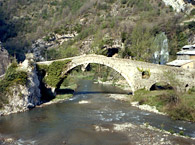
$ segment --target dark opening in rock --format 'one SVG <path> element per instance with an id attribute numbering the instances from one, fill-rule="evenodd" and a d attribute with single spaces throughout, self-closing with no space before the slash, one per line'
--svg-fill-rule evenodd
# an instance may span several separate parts
<path id="1" fill-rule="evenodd" d="M 151 91 L 156 90 L 173 90 L 173 87 L 170 85 L 166 83 L 162 82 L 161 83 L 157 83 L 153 84 L 151 88 L 150 89 Z"/>
<path id="2" fill-rule="evenodd" d="M 119 52 L 119 49 L 117 48 L 109 48 L 107 52 L 107 56 L 110 57 L 111 57 Z"/>

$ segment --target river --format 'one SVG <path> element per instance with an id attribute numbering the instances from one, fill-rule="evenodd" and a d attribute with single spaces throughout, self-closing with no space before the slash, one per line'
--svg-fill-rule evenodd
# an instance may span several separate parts
<path id="1" fill-rule="evenodd" d="M 115 94 L 125 93 L 125 92 L 115 87 L 95 84 L 91 81 L 83 80 L 78 83 L 78 87 L 73 97 L 62 103 L 53 104 L 42 108 L 36 108 L 29 111 L 17 114 L 13 114 L 8 116 L 0 116 L 0 133 L 1 137 L 11 137 L 16 141 L 9 144 L 27 144 L 50 145 L 58 144 L 81 145 L 103 145 L 146 144 L 157 144 L 161 143 L 170 144 L 195 144 L 195 140 L 187 139 L 181 137 L 177 137 L 145 128 L 139 126 L 146 122 L 151 125 L 158 128 L 162 128 L 166 130 L 173 130 L 176 132 L 183 131 L 185 135 L 195 137 L 195 124 L 182 121 L 172 121 L 169 117 L 145 111 L 143 111 L 131 106 L 129 102 L 119 101 L 108 97 L 110 93 Z M 120 130 L 121 125 L 127 129 L 125 130 Z M 129 122 L 131 125 L 127 126 Z M 4 142 L 1 140 L 0 144 Z"/>

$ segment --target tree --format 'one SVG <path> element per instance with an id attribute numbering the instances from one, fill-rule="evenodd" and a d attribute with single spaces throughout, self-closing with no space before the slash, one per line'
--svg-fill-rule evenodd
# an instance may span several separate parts
<path id="1" fill-rule="evenodd" d="M 132 46 L 131 44 L 130 50 L 131 54 L 138 60 L 150 61 L 155 50 L 154 43 L 153 44 L 154 38 L 154 37 L 152 33 L 148 27 L 143 27 L 145 26 L 140 23 L 138 23 L 134 28 L 131 35 L 131 40 Z"/>

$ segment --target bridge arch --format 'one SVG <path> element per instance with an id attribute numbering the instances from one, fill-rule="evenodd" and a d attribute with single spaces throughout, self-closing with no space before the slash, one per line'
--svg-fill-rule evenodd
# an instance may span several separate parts
<path id="1" fill-rule="evenodd" d="M 132 93 L 134 93 L 135 89 L 133 85 L 133 80 L 130 78 L 129 77 L 127 74 L 123 73 L 123 70 L 119 69 L 121 68 L 116 65 L 112 63 L 104 63 L 104 61 L 102 61 L 86 60 L 87 61 L 83 61 L 77 62 L 71 61 L 67 66 L 65 70 L 62 72 L 62 76 L 66 75 L 69 72 L 78 66 L 80 66 L 88 64 L 100 64 L 108 67 L 111 68 L 120 74 L 127 82 L 131 89 Z M 61 85 L 63 81 L 62 79 L 57 85 L 57 89 L 56 87 L 57 90 Z M 130 71 L 129 73 L 131 73 Z M 63 76 L 62 78 L 64 78 Z"/>
<path id="2" fill-rule="evenodd" d="M 128 83 L 132 90 L 132 93 L 139 89 L 146 88 L 144 89 L 150 90 L 151 86 L 156 83 L 158 82 L 165 81 L 168 83 L 170 82 L 169 76 L 174 76 L 175 79 L 179 81 L 179 85 L 177 86 L 176 86 L 178 91 L 188 90 L 188 89 L 193 87 L 194 85 L 195 87 L 195 80 L 194 82 L 195 76 L 195 70 L 187 70 L 180 68 L 165 66 L 138 61 L 127 59 L 118 58 L 112 57 L 107 57 L 100 55 L 91 54 L 87 54 L 87 55 L 76 56 L 74 57 L 55 60 L 50 61 L 38 62 L 36 63 L 39 65 L 46 65 L 48 66 L 54 62 L 61 61 L 70 60 L 68 64 L 66 66 L 61 73 L 62 79 L 67 72 L 80 65 L 93 63 L 107 66 L 113 69 L 123 76 Z M 148 70 L 149 74 L 148 78 L 143 77 L 143 72 L 144 70 Z M 49 87 L 55 94 L 55 89 L 57 88 L 47 85 L 48 89 Z"/>
<path id="3" fill-rule="evenodd" d="M 174 89 L 174 85 L 173 87 L 168 81 L 156 81 L 152 83 L 149 87 L 149 89 L 150 91 L 155 90 L 168 90 L 166 89 L 170 90 L 173 90 Z"/>

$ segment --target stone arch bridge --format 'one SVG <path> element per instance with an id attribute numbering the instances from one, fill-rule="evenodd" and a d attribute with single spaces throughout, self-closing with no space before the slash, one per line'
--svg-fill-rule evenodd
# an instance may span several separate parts
<path id="1" fill-rule="evenodd" d="M 37 62 L 37 64 L 42 65 L 40 64 L 49 65 L 55 61 L 59 61 L 70 60 L 66 67 L 62 73 L 64 76 L 67 72 L 80 65 L 84 65 L 88 64 L 93 63 L 104 65 L 109 67 L 115 70 L 124 77 L 127 82 L 131 88 L 133 94 L 136 90 L 144 88 L 148 90 L 150 89 L 152 85 L 158 82 L 165 82 L 169 84 L 174 85 L 178 90 L 179 91 L 184 91 L 195 86 L 195 70 L 187 70 L 180 68 L 173 67 L 155 64 L 144 62 L 127 59 L 118 58 L 102 56 L 103 55 L 88 54 L 90 55 L 85 55 L 68 58 L 55 60 L 51 61 Z"/>

